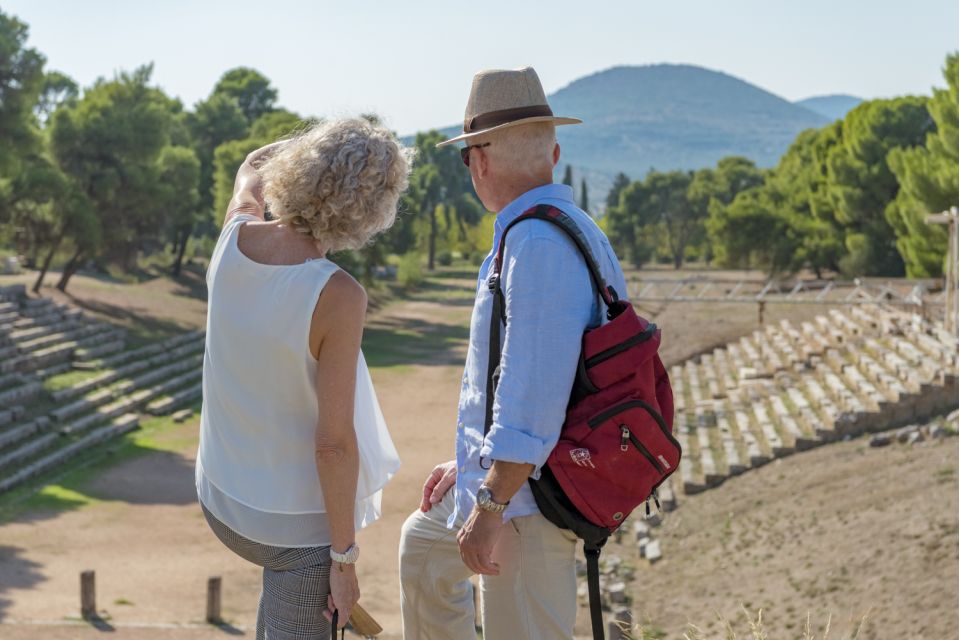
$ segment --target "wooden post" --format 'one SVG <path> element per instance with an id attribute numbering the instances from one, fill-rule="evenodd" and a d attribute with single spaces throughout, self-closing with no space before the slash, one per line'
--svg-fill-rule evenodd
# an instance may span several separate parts
<path id="1" fill-rule="evenodd" d="M 945 271 L 945 320 L 944 324 L 946 331 L 955 336 L 959 337 L 959 207 L 953 207 L 949 210 L 936 214 L 928 215 L 926 219 L 927 224 L 939 224 L 947 226 L 948 240 L 948 250 Z"/>
<path id="2" fill-rule="evenodd" d="M 206 619 L 209 624 L 222 624 L 221 609 L 222 579 L 218 576 L 208 578 L 207 593 L 207 604 Z"/>
<path id="3" fill-rule="evenodd" d="M 81 605 L 81 614 L 82 618 L 88 620 L 96 616 L 95 581 L 95 572 L 91 570 L 81 572 L 80 577 Z"/>

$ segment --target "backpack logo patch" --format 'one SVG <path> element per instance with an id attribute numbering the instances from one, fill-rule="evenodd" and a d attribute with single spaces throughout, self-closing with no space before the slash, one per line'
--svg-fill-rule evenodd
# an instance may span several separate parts
<path id="1" fill-rule="evenodd" d="M 660 455 L 657 456 L 658 460 L 664 465 L 665 469 L 671 469 L 671 467 L 670 463 L 666 460 L 664 456 L 660 454 Z"/>
<path id="2" fill-rule="evenodd" d="M 570 451 L 570 456 L 574 463 L 581 467 L 596 468 L 591 459 L 591 454 L 589 450 L 585 448 L 578 448 Z"/>

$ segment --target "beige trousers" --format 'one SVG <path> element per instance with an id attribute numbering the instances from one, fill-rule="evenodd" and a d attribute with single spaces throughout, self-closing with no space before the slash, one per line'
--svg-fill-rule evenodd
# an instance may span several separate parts
<path id="1" fill-rule="evenodd" d="M 500 565 L 500 576 L 480 576 L 482 603 L 481 613 L 485 640 L 552 640 L 572 638 L 576 614 L 575 535 L 551 524 L 540 514 L 512 519 L 504 525 L 493 552 L 493 560 Z M 400 544 L 401 605 L 405 640 L 471 640 L 476 638 L 473 590 L 469 580 L 473 572 L 462 563 L 456 538 L 462 519 L 451 529 L 447 529 L 447 521 L 454 508 L 454 493 L 451 489 L 442 501 L 426 513 L 415 511 L 404 524 Z"/>

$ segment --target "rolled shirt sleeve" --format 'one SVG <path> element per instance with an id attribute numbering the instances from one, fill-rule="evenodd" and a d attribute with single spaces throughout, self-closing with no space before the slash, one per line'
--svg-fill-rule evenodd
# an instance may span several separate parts
<path id="1" fill-rule="evenodd" d="M 533 464 L 536 468 L 532 476 L 536 478 L 558 440 L 565 416 L 581 349 L 582 335 L 597 313 L 598 299 L 584 261 L 575 246 L 563 233 L 546 222 L 531 221 L 519 226 L 508 236 L 502 276 L 507 316 L 501 360 L 501 375 L 495 397 L 492 426 L 482 446 L 481 456 L 493 460 Z"/>

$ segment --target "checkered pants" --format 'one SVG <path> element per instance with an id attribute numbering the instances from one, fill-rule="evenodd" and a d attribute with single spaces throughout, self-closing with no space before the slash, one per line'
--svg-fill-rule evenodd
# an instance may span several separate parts
<path id="1" fill-rule="evenodd" d="M 239 556 L 263 568 L 263 586 L 258 606 L 256 640 L 328 640 L 331 636 L 330 624 L 323 616 L 330 588 L 329 579 L 331 563 L 329 546 L 302 548 L 290 548 L 270 546 L 252 541 L 240 535 L 215 518 L 204 506 L 204 514 L 211 528 L 220 541 Z"/>

